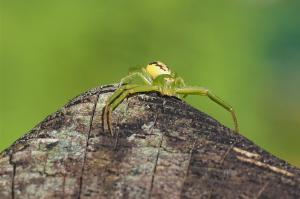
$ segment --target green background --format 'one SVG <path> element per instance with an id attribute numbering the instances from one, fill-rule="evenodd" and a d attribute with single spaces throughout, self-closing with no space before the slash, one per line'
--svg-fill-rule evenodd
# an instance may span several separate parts
<path id="1" fill-rule="evenodd" d="M 300 91 L 300 0 L 252 0 L 204 1 L 194 0 L 190 1 L 164 0 L 142 1 L 138 0 L 116 1 L 93 0 L 81 1 L 54 0 L 50 1 L 30 0 L 1 0 L 0 87 L 0 150 L 2 150 L 72 98 L 80 93 L 98 85 L 118 82 L 127 72 L 128 68 L 146 65 L 149 61 L 160 60 L 166 63 L 184 78 L 189 85 L 197 85 L 209 88 L 234 107 L 237 113 L 242 134 L 267 150 L 295 165 L 300 166 Z M 190 97 L 186 100 L 194 106 L 210 114 L 228 126 L 233 127 L 230 114 L 204 97 Z"/>

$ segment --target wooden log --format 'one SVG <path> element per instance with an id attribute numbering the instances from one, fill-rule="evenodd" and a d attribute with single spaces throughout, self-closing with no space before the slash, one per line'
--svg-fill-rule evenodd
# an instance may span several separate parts
<path id="1" fill-rule="evenodd" d="M 83 199 L 94 198 L 273 198 L 300 198 L 300 170 L 267 152 L 241 135 L 234 132 L 206 114 L 199 111 L 176 98 L 161 96 L 156 93 L 135 95 L 125 100 L 114 112 L 112 117 L 113 129 L 119 136 L 113 137 L 102 129 L 102 111 L 108 96 L 115 90 L 115 86 L 104 86 L 89 91 L 75 98 L 57 112 L 49 116 L 29 132 L 0 154 L 0 199 L 37 198 L 41 199 L 52 198 L 79 198 Z"/>

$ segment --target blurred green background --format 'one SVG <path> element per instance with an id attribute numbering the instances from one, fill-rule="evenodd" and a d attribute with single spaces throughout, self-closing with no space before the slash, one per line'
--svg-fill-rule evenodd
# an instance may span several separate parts
<path id="1" fill-rule="evenodd" d="M 233 106 L 237 113 L 242 134 L 267 150 L 295 165 L 300 166 L 300 91 L 300 0 L 252 0 L 204 1 L 194 0 L 190 1 L 164 0 L 142 1 L 138 0 L 116 1 L 93 0 L 81 1 L 0 0 L 1 4 L 0 83 L 0 150 L 4 149 L 50 114 L 80 93 L 98 85 L 118 82 L 127 72 L 128 68 L 146 65 L 149 61 L 160 60 L 166 63 L 182 76 L 189 85 L 206 86 Z M 230 114 L 204 97 L 190 97 L 186 100 L 194 106 L 206 112 L 228 126 L 233 127 Z"/>

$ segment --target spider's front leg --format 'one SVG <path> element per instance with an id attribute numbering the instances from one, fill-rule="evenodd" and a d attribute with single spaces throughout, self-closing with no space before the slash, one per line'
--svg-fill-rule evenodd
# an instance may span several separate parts
<path id="1" fill-rule="evenodd" d="M 159 92 L 159 90 L 158 86 L 144 85 L 126 85 L 121 87 L 109 98 L 109 99 L 106 106 L 105 105 L 104 115 L 106 119 L 106 120 L 103 121 L 106 122 L 109 131 L 112 136 L 114 135 L 114 134 L 111 127 L 111 115 L 113 110 L 127 97 L 133 94 L 138 93 L 148 92 L 157 91 Z"/>
<path id="2" fill-rule="evenodd" d="M 109 124 L 110 122 L 110 117 L 108 115 L 111 103 L 115 101 L 126 89 L 130 89 L 139 86 L 137 85 L 125 85 L 123 86 L 122 86 L 116 89 L 110 97 L 109 97 L 103 110 L 103 117 L 102 115 L 103 121 L 103 126 L 104 132 L 106 129 L 106 124 Z"/>
<path id="3" fill-rule="evenodd" d="M 150 85 L 151 85 L 152 81 L 150 77 L 145 73 L 144 69 L 143 69 L 139 72 L 133 72 L 127 76 L 121 79 L 120 84 L 119 82 L 119 87 L 125 84 L 129 84 L 127 83 L 133 82 L 131 81 L 138 78 L 141 79 L 145 84 Z"/>
<path id="4" fill-rule="evenodd" d="M 184 78 L 178 77 L 176 77 L 175 82 L 175 87 L 178 88 L 182 88 L 186 87 L 186 85 L 183 79 Z M 185 98 L 189 95 L 187 94 L 182 95 L 184 96 L 177 96 L 180 98 Z"/>
<path id="5" fill-rule="evenodd" d="M 231 113 L 234 123 L 236 132 L 239 132 L 239 129 L 236 115 L 232 107 L 214 94 L 212 92 L 205 88 L 199 87 L 186 87 L 182 88 L 178 88 L 174 91 L 178 94 L 191 95 L 197 95 L 206 96 L 210 98 L 210 99 L 224 108 Z"/>

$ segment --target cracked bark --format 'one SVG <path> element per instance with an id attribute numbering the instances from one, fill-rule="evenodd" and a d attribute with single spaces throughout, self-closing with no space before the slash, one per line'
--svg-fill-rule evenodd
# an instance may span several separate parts
<path id="1" fill-rule="evenodd" d="M 115 148 L 116 139 L 102 131 L 102 109 L 108 96 L 115 89 L 112 85 L 91 90 L 75 98 L 57 112 L 49 116 L 29 132 L 0 154 L 0 198 L 79 198 L 83 199 L 94 198 L 300 198 L 300 170 L 267 152 L 242 136 L 233 132 L 209 116 L 172 97 L 163 97 L 155 93 L 135 95 L 127 99 L 114 111 L 112 120 L 114 130 L 118 135 L 117 147 Z"/>

